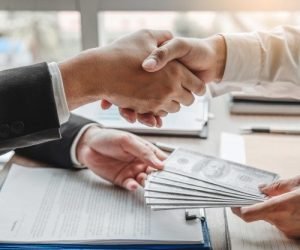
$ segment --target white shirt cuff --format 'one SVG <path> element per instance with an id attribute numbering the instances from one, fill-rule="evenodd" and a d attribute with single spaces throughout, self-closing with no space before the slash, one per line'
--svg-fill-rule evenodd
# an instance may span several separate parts
<path id="1" fill-rule="evenodd" d="M 223 78 L 221 82 L 232 81 L 237 82 L 258 81 L 262 65 L 262 54 L 260 42 L 258 37 L 256 33 L 238 33 L 236 34 L 222 34 L 226 42 L 227 54 L 226 64 Z"/>
<path id="2" fill-rule="evenodd" d="M 242 91 L 246 89 L 252 89 L 258 82 L 262 65 L 262 51 L 259 39 L 256 33 L 238 33 L 236 34 L 220 34 L 224 37 L 226 44 L 227 52 L 227 56 L 224 74 L 221 82 L 217 83 L 212 83 L 208 85 L 212 96 L 214 97 L 218 96 L 234 91 Z"/>
<path id="3" fill-rule="evenodd" d="M 58 116 L 60 124 L 62 124 L 68 121 L 70 116 L 70 112 L 69 111 L 65 94 L 64 89 L 61 73 L 58 66 L 56 62 L 52 62 L 48 64 L 49 71 L 51 76 L 53 89 L 56 106 Z"/>
<path id="4" fill-rule="evenodd" d="M 82 127 L 80 131 L 79 131 L 72 144 L 70 152 L 71 160 L 73 164 L 74 167 L 77 168 L 81 169 L 87 167 L 85 166 L 78 161 L 76 151 L 77 153 L 77 146 L 79 141 L 81 137 L 87 129 L 91 127 L 92 126 L 97 126 L 101 128 L 101 127 L 102 126 L 97 123 L 91 123 Z"/>

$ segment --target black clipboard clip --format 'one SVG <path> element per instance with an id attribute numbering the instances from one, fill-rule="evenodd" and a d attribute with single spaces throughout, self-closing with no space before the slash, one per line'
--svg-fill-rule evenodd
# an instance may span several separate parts
<path id="1" fill-rule="evenodd" d="M 196 220 L 205 221 L 205 216 L 204 209 L 200 209 L 194 210 L 196 209 L 191 210 L 187 210 L 186 208 L 185 213 L 185 220 L 188 221 Z"/>

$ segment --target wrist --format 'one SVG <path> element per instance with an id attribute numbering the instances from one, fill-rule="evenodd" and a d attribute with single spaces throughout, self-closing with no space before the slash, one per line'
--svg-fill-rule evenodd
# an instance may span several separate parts
<path id="1" fill-rule="evenodd" d="M 97 57 L 101 53 L 97 53 L 92 50 L 88 50 L 70 59 L 64 61 L 58 64 L 61 74 L 64 88 L 69 110 L 72 110 L 78 107 L 91 102 L 99 100 L 103 96 L 101 86 L 101 79 L 99 79 L 99 74 L 101 77 L 101 67 L 99 63 L 102 59 Z"/>
<path id="2" fill-rule="evenodd" d="M 215 82 L 219 82 L 222 80 L 224 73 L 225 70 L 227 53 L 226 48 L 226 43 L 224 37 L 221 35 L 216 35 L 212 37 L 212 43 L 213 49 L 215 53 L 215 75 L 214 80 Z"/>
<path id="3" fill-rule="evenodd" d="M 84 151 L 85 153 L 84 147 L 89 147 L 89 143 L 95 135 L 99 130 L 100 129 L 99 125 L 93 124 L 89 124 L 82 132 L 75 146 L 76 146 L 75 151 L 75 155 L 78 162 L 83 165 L 85 164 L 84 155 Z"/>

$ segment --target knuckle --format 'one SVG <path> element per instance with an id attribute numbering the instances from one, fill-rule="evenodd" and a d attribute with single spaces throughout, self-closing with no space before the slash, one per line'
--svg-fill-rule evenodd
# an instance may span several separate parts
<path id="1" fill-rule="evenodd" d="M 176 81 L 183 79 L 183 74 L 184 76 L 183 69 L 179 63 L 175 62 L 172 62 L 168 64 L 167 69 L 168 74 L 169 72 L 169 77 L 172 82 Z"/>
<path id="2" fill-rule="evenodd" d="M 189 44 L 188 43 L 186 40 L 187 39 L 181 38 L 174 38 L 173 41 L 174 45 L 177 47 L 185 48 L 188 47 Z"/>
<path id="3" fill-rule="evenodd" d="M 171 81 L 163 85 L 163 88 L 161 92 L 162 96 L 161 100 L 162 99 L 167 99 L 174 94 L 176 94 L 177 90 L 176 85 L 175 86 L 174 82 Z"/>
<path id="4" fill-rule="evenodd" d="M 172 32 L 171 32 L 168 30 L 165 31 L 166 35 L 166 38 L 171 39 L 174 37 Z"/>
<path id="5" fill-rule="evenodd" d="M 131 134 L 127 133 L 122 133 L 122 134 L 119 138 L 119 143 L 123 145 L 127 145 L 131 142 L 133 138 L 132 138 Z"/>
<path id="6" fill-rule="evenodd" d="M 141 154 L 141 158 L 145 159 L 149 159 L 149 156 L 151 151 L 148 147 L 147 149 L 142 150 Z"/>
<path id="7" fill-rule="evenodd" d="M 168 53 L 168 48 L 166 47 L 161 47 L 159 48 L 153 52 L 153 58 L 154 56 L 156 60 L 161 61 L 162 61 L 167 57 Z"/>

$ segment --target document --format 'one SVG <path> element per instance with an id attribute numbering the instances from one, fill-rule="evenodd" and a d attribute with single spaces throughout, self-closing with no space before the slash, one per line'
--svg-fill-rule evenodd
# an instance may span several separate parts
<path id="1" fill-rule="evenodd" d="M 27 168 L 13 164 L 0 194 L 0 243 L 49 243 L 126 244 L 199 244 L 203 242 L 202 230 L 200 221 L 185 221 L 185 211 L 162 211 L 154 212 L 145 205 L 143 190 L 131 192 L 116 187 L 98 177 L 88 170 L 74 171 L 46 168 Z"/>

